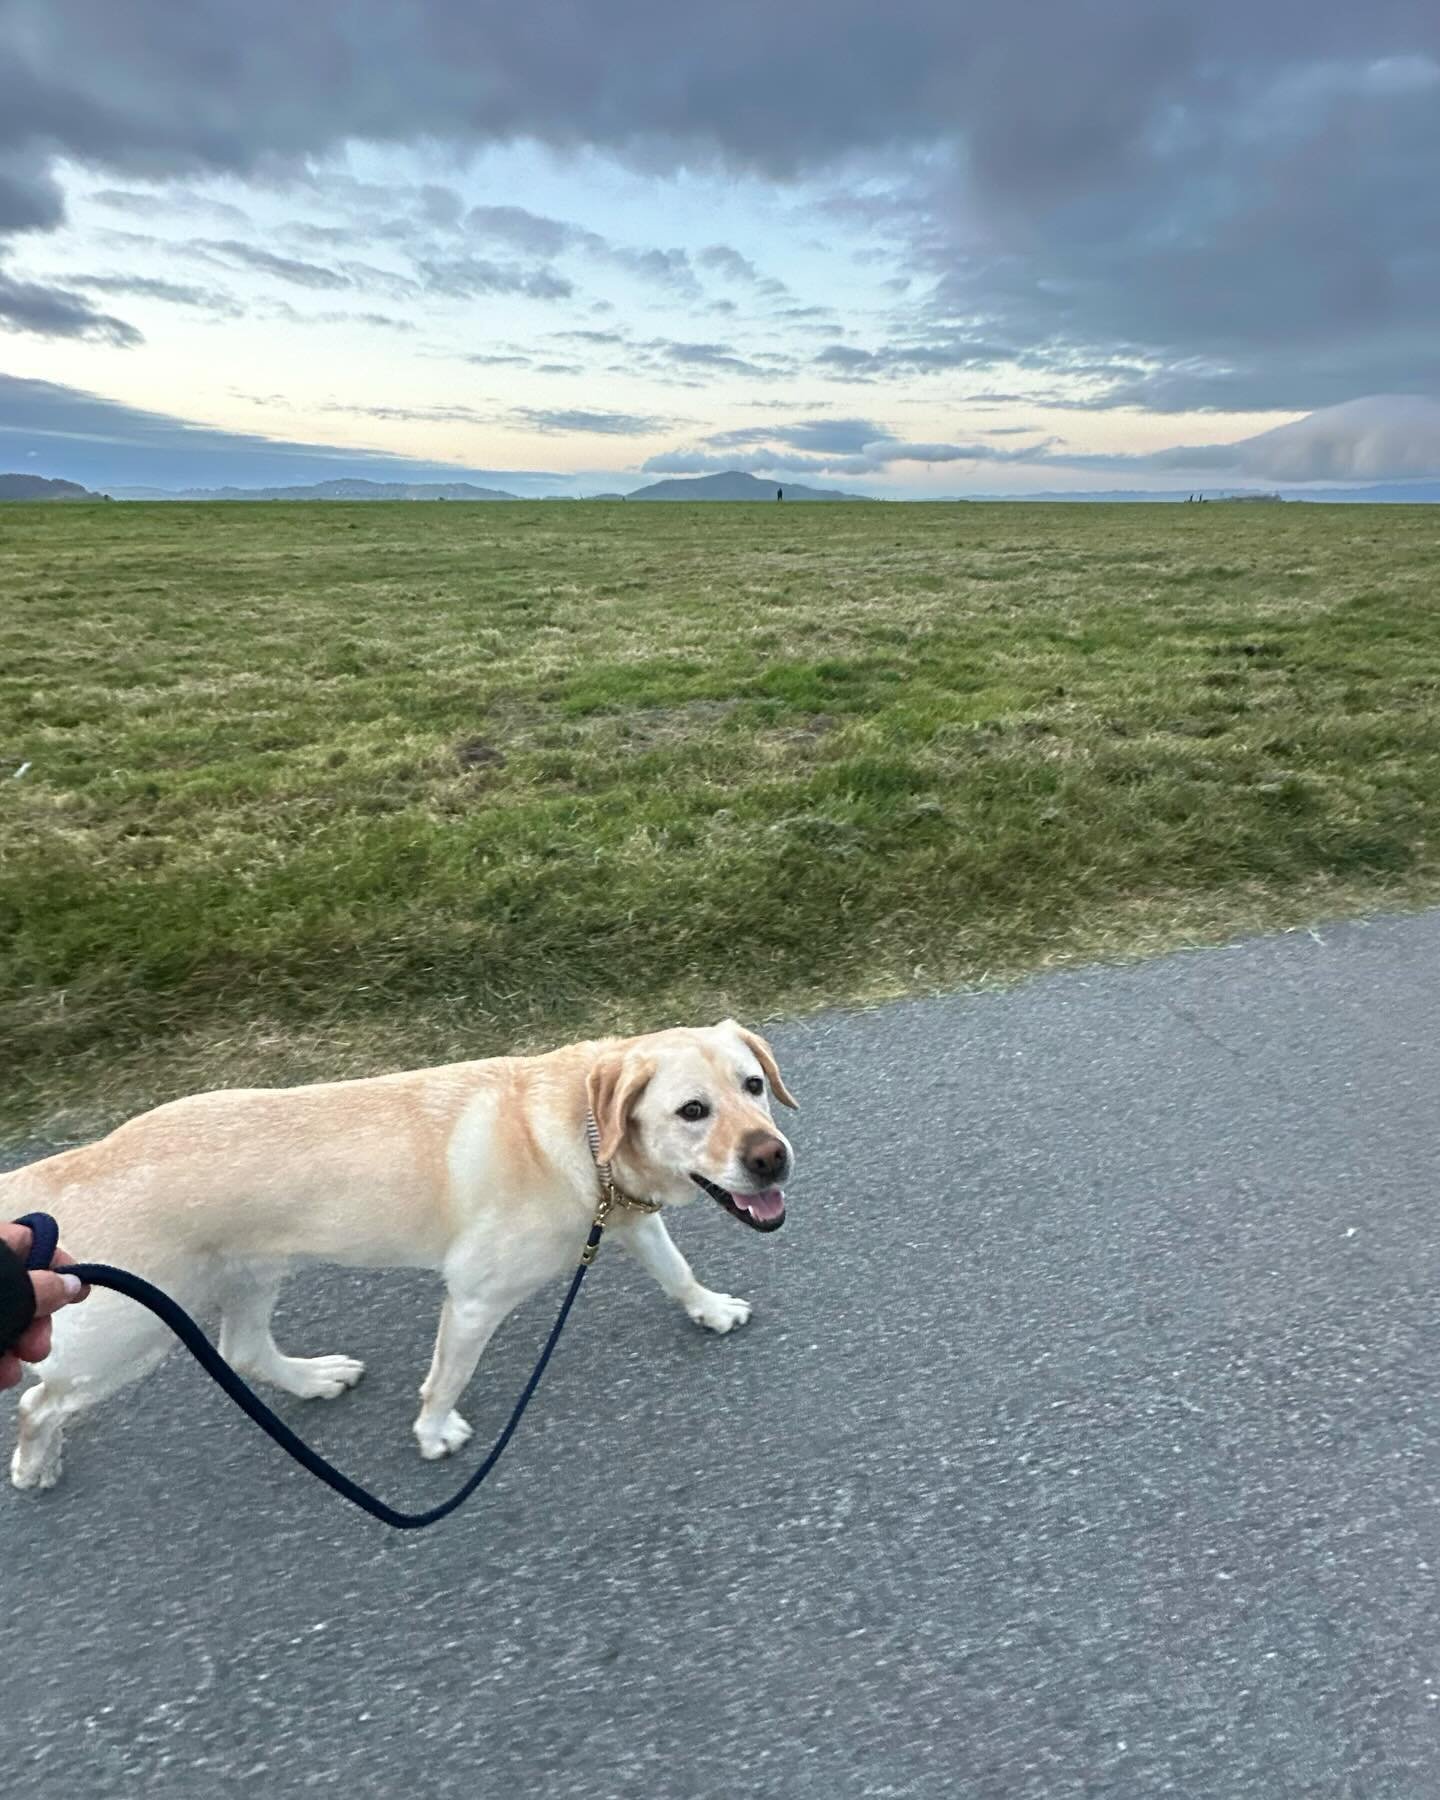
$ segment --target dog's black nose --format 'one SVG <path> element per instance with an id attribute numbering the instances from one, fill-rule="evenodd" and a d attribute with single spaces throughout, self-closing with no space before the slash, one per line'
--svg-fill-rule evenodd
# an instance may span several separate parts
<path id="1" fill-rule="evenodd" d="M 789 1157 L 785 1145 L 774 1135 L 762 1132 L 753 1134 L 742 1144 L 741 1157 L 746 1171 L 755 1179 L 767 1185 L 779 1184 L 788 1170 Z"/>

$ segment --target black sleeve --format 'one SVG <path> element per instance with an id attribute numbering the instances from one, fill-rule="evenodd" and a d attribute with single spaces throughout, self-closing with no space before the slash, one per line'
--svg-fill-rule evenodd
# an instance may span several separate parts
<path id="1" fill-rule="evenodd" d="M 33 1284 L 23 1262 L 4 1244 L 0 1242 L 0 1352 L 13 1345 L 33 1319 L 35 1308 Z"/>

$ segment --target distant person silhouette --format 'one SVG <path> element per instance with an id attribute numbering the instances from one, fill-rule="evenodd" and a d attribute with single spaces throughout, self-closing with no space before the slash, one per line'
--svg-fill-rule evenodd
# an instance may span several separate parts
<path id="1" fill-rule="evenodd" d="M 784 495 L 783 494 L 783 488 L 777 488 L 776 498 L 777 502 L 783 502 Z"/>

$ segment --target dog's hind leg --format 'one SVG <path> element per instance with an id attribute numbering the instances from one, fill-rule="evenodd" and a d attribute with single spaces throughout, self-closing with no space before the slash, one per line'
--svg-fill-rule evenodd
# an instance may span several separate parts
<path id="1" fill-rule="evenodd" d="M 224 1272 L 220 1291 L 222 1318 L 219 1348 L 226 1360 L 241 1373 L 303 1399 L 334 1398 L 356 1384 L 364 1372 L 363 1362 L 340 1354 L 305 1358 L 284 1355 L 274 1341 L 270 1322 L 286 1270 L 282 1264 L 229 1265 Z"/>
<path id="2" fill-rule="evenodd" d="M 175 1342 L 166 1327 L 148 1311 L 115 1293 L 96 1288 L 81 1305 L 66 1308 L 55 1317 L 53 1351 L 40 1367 L 41 1380 L 27 1390 L 20 1401 L 18 1441 L 11 1460 L 11 1480 L 18 1489 L 42 1489 L 54 1486 L 61 1474 L 63 1432 L 67 1421 L 152 1370 Z"/>

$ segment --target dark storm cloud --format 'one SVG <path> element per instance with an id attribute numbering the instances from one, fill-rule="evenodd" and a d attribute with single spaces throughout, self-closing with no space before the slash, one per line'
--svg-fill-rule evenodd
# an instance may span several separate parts
<path id="1" fill-rule="evenodd" d="M 1286 346 L 1252 356 L 1237 353 L 1226 359 L 1177 356 L 1172 363 L 1113 372 L 1086 401 L 1058 393 L 1050 403 L 1083 409 L 1129 407 L 1160 413 L 1195 412 L 1296 411 L 1337 405 L 1352 398 L 1403 391 L 1440 393 L 1440 335 L 1432 327 L 1372 333 L 1362 341 L 1340 341 L 1332 345 Z"/>
<path id="2" fill-rule="evenodd" d="M 887 190 L 852 195 L 898 253 L 893 278 L 925 274 L 938 312 L 1061 371 L 1126 350 L 1145 376 L 1115 390 L 1127 403 L 1232 406 L 1263 390 L 1267 403 L 1304 407 L 1395 384 L 1406 357 L 1418 353 L 1427 383 L 1438 373 L 1423 336 L 1440 310 L 1440 7 L 1417 0 L 1283 0 L 1162 8 L 1147 0 L 1037 0 L 1003 9 L 968 0 L 795 0 L 783 9 L 761 0 L 702 10 L 643 0 L 562 9 L 426 0 L 399 9 L 385 0 L 257 0 L 241 11 L 226 1 L 8 0 L 0 88 L 0 231 L 44 230 L 55 218 L 48 162 L 56 154 L 140 180 L 200 172 L 277 173 L 349 141 L 495 143 L 530 137 L 566 150 L 594 147 L 664 171 L 708 159 L 786 179 L 868 159 L 891 177 Z M 94 331 L 71 311 L 30 308 L 38 329 Z M 449 189 L 428 199 L 434 224 L 454 223 Z M 659 262 L 655 278 L 684 282 L 684 268 Z M 909 360 L 914 373 L 965 365 Z M 853 362 L 857 378 L 887 371 Z"/>
<path id="3" fill-rule="evenodd" d="M 64 214 L 63 200 L 59 187 L 49 170 L 46 158 L 38 149 L 11 148 L 7 152 L 0 134 L 0 237 L 20 232 L 49 229 L 60 223 Z"/>
<path id="4" fill-rule="evenodd" d="M 1163 135 L 1194 131 L 1194 120 L 1237 114 L 1277 72 L 1436 52 L 1440 21 L 1416 0 L 1375 0 L 1363 10 L 1335 0 L 1273 0 L 1263 8 L 1222 0 L 1206 9 L 1156 9 L 1150 0 L 1039 0 L 1006 10 L 959 0 L 903 0 L 879 10 L 868 0 L 798 0 L 778 11 L 766 0 L 739 0 L 708 12 L 641 0 L 566 9 L 562 29 L 551 9 L 426 0 L 400 10 L 382 0 L 323 0 L 303 9 L 286 0 L 257 0 L 240 14 L 225 0 L 194 0 L 180 13 L 166 0 L 9 0 L 11 63 L 0 96 L 10 142 L 52 141 L 78 156 L 144 170 L 254 169 L 268 157 L 302 157 L 350 138 L 497 141 L 528 135 L 564 148 L 590 144 L 670 166 L 701 153 L 787 177 L 854 152 L 962 140 L 985 194 L 1025 209 L 1127 178 Z"/>
<path id="5" fill-rule="evenodd" d="M 1055 198 L 1027 229 L 1001 227 L 1003 254 L 956 259 L 941 233 L 927 259 L 938 280 L 935 309 L 1004 336 L 1031 366 L 1062 374 L 1087 359 L 1129 363 L 1096 382 L 1089 403 L 1166 410 L 1303 410 L 1377 392 L 1437 387 L 1440 368 L 1434 321 L 1440 308 L 1440 67 L 1432 56 L 1400 56 L 1379 32 L 1368 54 L 1348 63 L 1297 57 L 1289 68 L 1232 68 L 1228 104 L 1192 106 L 1093 189 Z M 1424 32 L 1434 50 L 1438 10 Z M 930 196 L 942 223 L 947 200 Z"/>
<path id="6" fill-rule="evenodd" d="M 1209 55 L 1241 21 L 1250 55 L 1273 58 L 1299 41 L 1322 53 L 1356 34 L 1290 0 L 1259 21 L 1230 1 L 1203 18 L 1155 19 L 1147 0 L 1044 0 L 1006 12 L 953 0 L 910 0 L 879 10 L 868 0 L 799 0 L 779 12 L 765 0 L 740 0 L 706 13 L 645 0 L 620 0 L 602 9 L 516 8 L 458 0 L 425 0 L 400 10 L 382 0 L 295 6 L 288 0 L 258 0 L 239 13 L 225 0 L 195 0 L 179 13 L 167 0 L 10 0 L 10 41 L 18 47 L 0 104 L 14 142 L 48 137 L 77 156 L 122 167 L 254 169 L 265 157 L 300 157 L 349 138 L 499 140 L 528 135 L 565 148 L 590 144 L 668 165 L 706 153 L 781 177 L 857 150 L 936 142 L 965 127 L 975 159 L 992 187 L 1025 194 L 1081 185 L 1113 167 L 1139 138 L 1159 101 L 1201 89 Z M 1371 16 L 1409 11 L 1377 0 Z"/>

